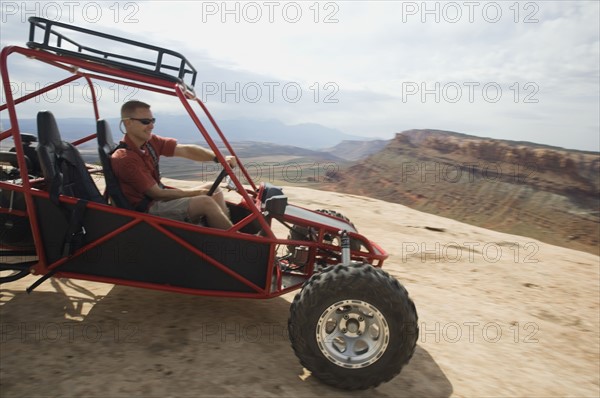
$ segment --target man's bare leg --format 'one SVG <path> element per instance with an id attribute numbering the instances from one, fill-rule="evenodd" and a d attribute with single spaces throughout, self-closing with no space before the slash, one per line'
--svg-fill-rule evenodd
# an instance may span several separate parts
<path id="1" fill-rule="evenodd" d="M 229 218 L 230 214 L 229 209 L 227 206 L 225 199 L 224 194 L 221 188 L 217 188 L 217 190 L 213 193 L 212 197 L 213 199 L 219 206 L 222 210 L 225 215 Z"/>
<path id="2" fill-rule="evenodd" d="M 217 228 L 225 230 L 231 228 L 232 224 L 227 215 L 223 211 L 223 210 L 212 197 L 206 196 L 197 196 L 190 199 L 189 203 L 188 212 L 189 218 L 194 221 L 199 219 L 201 217 L 205 216 L 210 227 Z"/>
<path id="3" fill-rule="evenodd" d="M 212 197 L 215 202 L 220 206 L 222 210 L 225 215 L 229 216 L 229 210 L 226 204 L 223 191 L 220 187 L 217 187 L 217 188 L 211 197 Z M 200 187 L 204 189 L 205 189 L 207 194 L 212 184 L 213 183 L 209 183 L 202 186 Z"/>

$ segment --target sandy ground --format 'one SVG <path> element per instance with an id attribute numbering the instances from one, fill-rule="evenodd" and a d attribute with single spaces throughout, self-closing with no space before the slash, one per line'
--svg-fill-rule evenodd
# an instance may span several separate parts
<path id="1" fill-rule="evenodd" d="M 294 294 L 266 301 L 199 297 L 72 280 L 49 280 L 29 296 L 24 291 L 36 278 L 30 277 L 0 287 L 0 396 L 5 397 L 59 396 L 64 397 L 184 397 L 276 397 L 327 397 L 572 396 L 599 397 L 600 393 L 599 279 L 600 259 L 593 255 L 545 244 L 528 238 L 499 233 L 423 213 L 398 205 L 366 198 L 287 187 L 290 202 L 314 209 L 323 208 L 339 210 L 353 221 L 361 233 L 382 245 L 391 255 L 384 268 L 406 286 L 417 306 L 421 334 L 414 358 L 397 378 L 373 390 L 352 393 L 334 389 L 305 374 L 290 346 L 286 331 L 289 304 Z"/>

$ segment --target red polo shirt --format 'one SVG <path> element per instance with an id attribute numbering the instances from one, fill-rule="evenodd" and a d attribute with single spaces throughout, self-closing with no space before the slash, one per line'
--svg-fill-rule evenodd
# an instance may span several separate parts
<path id="1" fill-rule="evenodd" d="M 160 178 L 153 158 L 146 148 L 146 144 L 139 148 L 125 135 L 124 140 L 128 148 L 121 148 L 114 152 L 111 159 L 111 165 L 114 173 L 120 183 L 121 190 L 130 203 L 135 207 L 144 199 L 144 193 L 154 185 L 160 182 Z M 172 157 L 177 143 L 176 139 L 170 138 L 165 138 L 152 134 L 149 142 L 153 147 L 157 157 L 163 156 Z"/>

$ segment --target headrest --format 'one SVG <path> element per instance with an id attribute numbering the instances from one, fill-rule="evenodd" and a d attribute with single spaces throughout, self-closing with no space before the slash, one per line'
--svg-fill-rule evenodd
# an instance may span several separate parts
<path id="1" fill-rule="evenodd" d="M 112 135 L 109 123 L 105 120 L 102 119 L 97 121 L 97 137 L 98 143 L 100 147 L 108 146 L 114 149 L 115 145 Z"/>
<path id="2" fill-rule="evenodd" d="M 62 139 L 60 135 L 56 121 L 53 115 L 50 111 L 40 111 L 37 116 L 37 122 L 39 145 L 46 146 L 53 146 L 58 148 L 62 146 Z"/>

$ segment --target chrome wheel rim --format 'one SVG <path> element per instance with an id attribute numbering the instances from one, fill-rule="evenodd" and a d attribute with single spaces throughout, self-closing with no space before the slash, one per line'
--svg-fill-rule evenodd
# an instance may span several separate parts
<path id="1" fill-rule="evenodd" d="M 319 349 L 328 360 L 341 367 L 348 368 L 364 368 L 376 362 L 384 354 L 389 343 L 389 326 L 384 316 L 376 307 L 362 300 L 344 300 L 335 303 L 326 309 L 319 318 L 316 327 L 316 338 Z"/>

